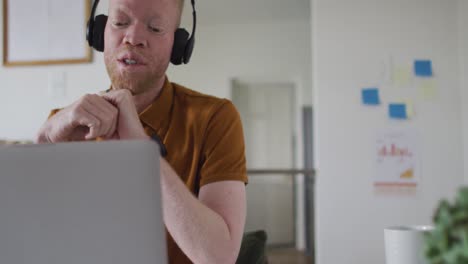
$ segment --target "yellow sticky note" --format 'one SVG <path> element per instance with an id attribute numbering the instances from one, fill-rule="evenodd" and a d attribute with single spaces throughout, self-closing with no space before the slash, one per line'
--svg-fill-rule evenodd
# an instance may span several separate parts
<path id="1" fill-rule="evenodd" d="M 408 99 L 406 100 L 404 100 L 404 102 L 406 105 L 407 116 L 408 118 L 412 118 L 414 115 L 414 105 L 412 100 Z"/>
<path id="2" fill-rule="evenodd" d="M 435 98 L 437 95 L 437 87 L 436 83 L 432 80 L 424 80 L 419 87 L 419 92 L 420 96 L 424 99 L 429 100 L 435 99 Z"/>
<path id="3" fill-rule="evenodd" d="M 411 67 L 407 66 L 400 66 L 395 68 L 393 72 L 393 82 L 395 86 L 400 87 L 408 86 L 411 80 Z"/>

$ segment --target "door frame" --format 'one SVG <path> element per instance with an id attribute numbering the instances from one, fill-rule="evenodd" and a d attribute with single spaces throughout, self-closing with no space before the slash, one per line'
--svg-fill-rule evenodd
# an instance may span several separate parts
<path id="1" fill-rule="evenodd" d="M 229 92 L 230 98 L 233 98 L 233 88 L 237 82 L 252 84 L 266 84 L 270 83 L 274 84 L 283 83 L 293 85 L 293 113 L 295 117 L 294 122 L 295 126 L 292 131 L 293 137 L 293 168 L 280 168 L 283 169 L 303 169 L 305 165 L 304 162 L 304 137 L 302 125 L 303 119 L 303 114 L 302 110 L 305 105 L 303 99 L 304 84 L 300 76 L 275 77 L 267 76 L 237 76 L 229 78 Z M 293 187 L 294 199 L 294 213 L 293 217 L 294 221 L 294 237 L 296 250 L 306 250 L 306 230 L 306 214 L 307 212 L 305 198 L 305 175 L 296 175 L 294 181 Z"/>

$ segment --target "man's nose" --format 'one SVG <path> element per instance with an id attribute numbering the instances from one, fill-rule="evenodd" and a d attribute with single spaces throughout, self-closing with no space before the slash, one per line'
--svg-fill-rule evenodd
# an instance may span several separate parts
<path id="1" fill-rule="evenodd" d="M 146 35 L 145 28 L 143 25 L 136 23 L 127 28 L 126 33 L 124 39 L 124 44 L 125 44 L 138 47 L 146 47 L 147 45 Z"/>

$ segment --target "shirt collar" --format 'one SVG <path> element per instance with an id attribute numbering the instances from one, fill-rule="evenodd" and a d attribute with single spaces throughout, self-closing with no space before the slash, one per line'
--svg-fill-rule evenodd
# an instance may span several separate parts
<path id="1" fill-rule="evenodd" d="M 174 90 L 173 86 L 166 77 L 163 87 L 160 93 L 152 104 L 145 109 L 139 116 L 142 123 L 150 127 L 161 137 L 163 137 L 164 130 L 167 129 L 167 122 L 169 118 L 172 108 L 174 96 Z"/>

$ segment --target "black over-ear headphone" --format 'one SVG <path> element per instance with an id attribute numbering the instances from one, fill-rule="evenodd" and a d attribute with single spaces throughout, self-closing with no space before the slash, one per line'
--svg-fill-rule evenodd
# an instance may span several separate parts
<path id="1" fill-rule="evenodd" d="M 193 51 L 195 42 L 196 20 L 195 0 L 191 0 L 193 12 L 193 27 L 191 37 L 185 28 L 179 28 L 175 31 L 174 40 L 171 57 L 171 63 L 175 65 L 186 64 L 189 62 Z M 108 16 L 102 14 L 95 17 L 96 10 L 99 0 L 95 0 L 91 12 L 87 27 L 86 37 L 88 44 L 96 50 L 102 52 L 104 51 L 104 34 Z"/>

